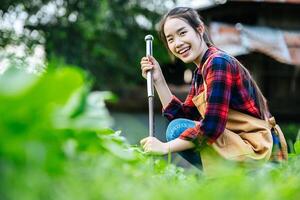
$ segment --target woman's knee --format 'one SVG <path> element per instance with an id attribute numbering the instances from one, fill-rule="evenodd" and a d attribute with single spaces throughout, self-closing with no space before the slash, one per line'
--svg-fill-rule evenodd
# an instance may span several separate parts
<path id="1" fill-rule="evenodd" d="M 176 119 L 170 122 L 167 128 L 166 133 L 166 137 L 167 141 L 170 141 L 175 139 L 179 137 L 183 131 L 184 132 L 187 128 L 194 127 L 195 125 L 195 124 L 192 120 L 181 118 L 177 119 Z"/>

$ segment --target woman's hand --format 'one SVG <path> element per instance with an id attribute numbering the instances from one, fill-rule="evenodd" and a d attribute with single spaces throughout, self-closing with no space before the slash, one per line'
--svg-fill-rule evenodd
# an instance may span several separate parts
<path id="1" fill-rule="evenodd" d="M 145 153 L 148 153 L 158 155 L 164 155 L 169 153 L 169 147 L 168 143 L 164 143 L 158 140 L 157 138 L 153 137 L 149 137 L 142 139 L 140 142 L 141 145 L 144 150 Z"/>
<path id="2" fill-rule="evenodd" d="M 141 65 L 142 75 L 146 80 L 147 76 L 147 71 L 152 70 L 153 70 L 153 75 L 152 73 L 154 83 L 156 83 L 163 79 L 163 75 L 159 64 L 155 58 L 151 56 L 147 56 L 142 58 L 140 63 Z"/>

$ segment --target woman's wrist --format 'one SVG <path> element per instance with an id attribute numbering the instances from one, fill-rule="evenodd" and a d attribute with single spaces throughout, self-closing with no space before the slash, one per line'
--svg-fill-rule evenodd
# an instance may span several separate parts
<path id="1" fill-rule="evenodd" d="M 163 151 L 164 155 L 170 154 L 168 153 L 171 153 L 170 143 L 169 142 L 165 142 L 167 143 L 164 143 L 164 153 Z"/>
<path id="2" fill-rule="evenodd" d="M 156 78 L 158 79 L 153 82 L 155 86 L 157 86 L 161 85 L 166 84 L 166 82 L 163 76 L 159 77 L 161 78 Z"/>
<path id="3" fill-rule="evenodd" d="M 193 142 L 185 140 L 178 138 L 174 139 L 176 140 L 172 140 L 164 144 L 167 144 L 165 148 L 168 149 L 165 151 L 169 151 L 166 153 L 172 152 L 170 153 L 174 152 L 178 152 L 194 148 L 195 146 L 195 144 Z"/>

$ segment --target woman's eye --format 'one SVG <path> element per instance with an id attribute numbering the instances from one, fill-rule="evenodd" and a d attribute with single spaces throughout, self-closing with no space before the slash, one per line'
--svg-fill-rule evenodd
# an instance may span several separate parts
<path id="1" fill-rule="evenodd" d="M 182 31 L 184 32 L 180 32 L 180 36 L 181 36 L 185 35 L 186 31 Z"/>
<path id="2" fill-rule="evenodd" d="M 173 39 L 171 38 L 167 40 L 168 42 L 169 43 L 173 41 Z"/>

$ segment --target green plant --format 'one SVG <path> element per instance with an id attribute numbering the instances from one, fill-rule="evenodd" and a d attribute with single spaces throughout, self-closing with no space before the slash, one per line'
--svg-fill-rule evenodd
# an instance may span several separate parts
<path id="1" fill-rule="evenodd" d="M 137 147 L 131 146 L 120 133 L 110 129 L 112 121 L 103 102 L 112 95 L 107 92 L 90 92 L 86 74 L 76 68 L 67 68 L 63 67 L 51 70 L 41 76 L 37 77 L 12 68 L 5 72 L 0 78 L 0 175 L 1 179 L 0 192 L 0 198 L 4 200 L 17 199 L 33 200 L 42 199 L 56 200 L 77 199 L 220 199 L 245 199 L 300 199 L 300 192 L 300 158 L 295 154 L 288 162 L 276 165 L 269 163 L 262 165 L 259 169 L 251 170 L 239 167 L 233 164 L 221 166 L 219 171 L 215 171 L 215 176 L 209 178 L 198 171 L 188 171 L 172 165 L 157 157 L 153 161 Z M 297 154 L 299 149 L 296 142 L 295 148 Z"/>

